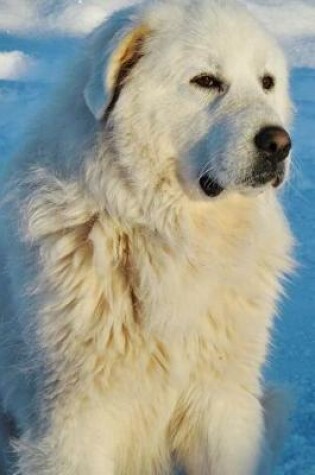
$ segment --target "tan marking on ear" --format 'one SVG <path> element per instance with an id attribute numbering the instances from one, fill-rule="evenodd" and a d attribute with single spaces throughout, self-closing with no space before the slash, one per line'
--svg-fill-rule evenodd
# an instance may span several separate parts
<path id="1" fill-rule="evenodd" d="M 123 40 L 113 56 L 107 79 L 107 86 L 111 93 L 111 99 L 103 118 L 104 123 L 106 123 L 119 98 L 124 85 L 132 69 L 136 65 L 143 55 L 143 46 L 145 39 L 149 33 L 149 29 L 143 26 L 134 30 Z"/>
<path id="2" fill-rule="evenodd" d="M 142 49 L 145 39 L 149 35 L 150 31 L 147 26 L 142 25 L 138 27 L 129 33 L 121 42 L 114 54 L 111 60 L 111 64 L 107 78 L 107 86 L 111 91 L 115 86 L 119 78 L 119 72 L 124 66 L 129 64 L 131 68 L 141 57 L 143 53 Z"/>

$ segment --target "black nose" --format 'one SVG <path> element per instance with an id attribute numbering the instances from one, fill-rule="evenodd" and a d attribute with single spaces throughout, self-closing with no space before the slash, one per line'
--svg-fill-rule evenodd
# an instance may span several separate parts
<path id="1" fill-rule="evenodd" d="M 275 126 L 269 126 L 264 128 L 256 135 L 254 140 L 257 148 L 265 157 L 274 162 L 279 163 L 287 158 L 289 154 L 292 147 L 291 139 L 289 135 L 283 128 Z"/>

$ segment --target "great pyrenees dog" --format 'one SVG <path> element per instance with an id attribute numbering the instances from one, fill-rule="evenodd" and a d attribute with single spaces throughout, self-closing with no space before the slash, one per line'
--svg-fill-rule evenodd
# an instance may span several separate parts
<path id="1" fill-rule="evenodd" d="M 25 145 L 9 165 L 2 183 L 1 239 L 0 400 L 1 404 L 2 474 L 41 475 L 165 475 L 180 469 L 188 475 L 248 475 L 271 473 L 282 426 L 282 404 L 275 393 L 264 388 L 262 374 L 283 277 L 291 270 L 292 236 L 278 200 L 278 190 L 289 172 L 291 141 L 288 131 L 291 113 L 286 62 L 279 47 L 242 6 L 232 0 L 151 0 L 116 13 L 92 34 L 49 103 L 30 130 Z"/>

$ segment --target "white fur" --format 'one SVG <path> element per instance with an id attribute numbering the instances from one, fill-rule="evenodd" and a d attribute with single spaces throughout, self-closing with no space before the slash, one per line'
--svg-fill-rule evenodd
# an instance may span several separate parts
<path id="1" fill-rule="evenodd" d="M 29 140 L 7 173 L 21 180 L 11 199 L 6 200 L 1 211 L 2 308 L 0 361 L 6 370 L 0 380 L 0 394 L 3 411 L 15 421 L 20 438 L 15 441 L 18 471 L 23 475 L 135 475 L 171 473 L 176 463 L 190 475 L 255 475 L 261 451 L 268 450 L 264 410 L 269 411 L 261 381 L 261 368 L 265 361 L 282 278 L 290 269 L 291 235 L 274 190 L 269 184 L 254 193 L 239 184 L 253 164 L 253 137 L 260 128 L 270 123 L 285 126 L 289 118 L 290 104 L 287 91 L 287 73 L 282 53 L 245 10 L 231 0 L 153 0 L 114 15 L 91 36 L 87 47 L 33 129 Z M 144 37 L 143 56 L 130 73 L 106 125 L 99 121 L 112 97 L 116 75 L 135 30 Z M 225 96 L 218 98 L 189 84 L 190 78 L 205 71 L 221 73 L 230 84 Z M 198 175 L 210 169 L 225 187 L 225 193 L 215 200 L 204 197 L 198 187 Z M 275 91 L 266 95 L 258 79 L 267 70 L 278 78 Z M 7 473 L 11 473 L 14 463 L 8 460 Z"/>

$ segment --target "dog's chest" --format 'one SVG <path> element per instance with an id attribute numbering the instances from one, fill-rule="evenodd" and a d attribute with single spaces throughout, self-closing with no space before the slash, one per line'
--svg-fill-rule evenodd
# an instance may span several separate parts
<path id="1" fill-rule="evenodd" d="M 219 235 L 205 236 L 204 240 L 195 243 L 188 249 L 179 243 L 183 248 L 175 253 L 168 249 L 159 249 L 155 243 L 143 242 L 137 251 L 139 258 L 137 269 L 141 277 L 137 295 L 142 299 L 143 323 L 150 335 L 164 343 L 170 354 L 173 372 L 184 379 L 197 368 L 206 367 L 209 375 L 211 366 L 214 374 L 236 373 L 242 368 L 248 368 L 247 363 L 257 370 L 265 359 L 271 319 L 275 311 L 275 305 L 279 290 L 279 275 L 285 270 L 286 260 L 286 250 L 281 248 L 281 244 L 270 243 L 270 237 L 262 234 L 257 237 L 249 234 L 248 240 L 242 235 L 235 240 L 232 233 L 223 237 Z"/>
<path id="2" fill-rule="evenodd" d="M 203 245 L 192 245 L 190 249 L 180 249 L 175 253 L 147 243 L 142 245 L 137 264 L 138 286 L 137 290 L 143 313 L 143 321 L 146 327 L 153 333 L 162 338 L 176 335 L 187 339 L 191 335 L 204 334 L 209 318 L 216 320 L 217 326 L 225 325 L 225 318 L 229 319 L 233 310 L 233 301 L 237 313 L 237 302 L 258 299 L 267 289 L 260 285 L 261 271 L 260 261 L 265 257 L 259 254 L 259 246 L 252 243 L 237 245 L 231 249 L 222 242 L 215 247 L 205 240 Z M 245 285 L 245 281 L 250 282 L 256 281 L 256 286 Z M 273 270 L 263 269 L 263 273 L 272 275 Z"/>

